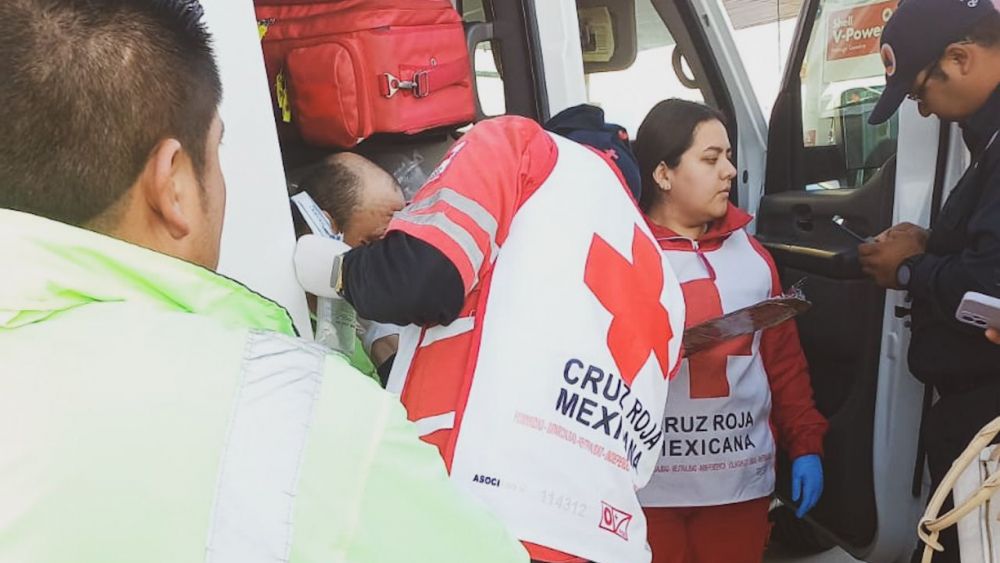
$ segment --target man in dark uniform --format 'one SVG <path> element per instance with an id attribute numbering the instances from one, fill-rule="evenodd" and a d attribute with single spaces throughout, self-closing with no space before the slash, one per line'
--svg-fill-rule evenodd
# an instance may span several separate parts
<path id="1" fill-rule="evenodd" d="M 909 223 L 898 224 L 858 250 L 863 268 L 882 287 L 907 290 L 912 297 L 912 338 L 909 350 L 909 370 L 923 382 L 934 385 L 940 397 L 929 412 L 924 424 L 929 468 L 934 488 L 938 485 L 952 463 L 980 427 L 1000 413 L 1000 348 L 985 340 L 982 331 L 955 321 L 955 312 L 965 292 L 974 291 L 1000 297 L 1000 142 L 996 142 L 1000 121 L 1000 20 L 996 6 L 988 0 L 909 0 L 903 3 L 887 24 L 882 35 L 881 55 L 886 68 L 886 87 L 870 119 L 873 124 L 886 121 L 906 96 L 916 101 L 921 114 L 960 123 L 973 161 L 947 200 L 930 231 Z M 934 561 L 959 561 L 956 534 L 942 535 L 945 550 Z"/>

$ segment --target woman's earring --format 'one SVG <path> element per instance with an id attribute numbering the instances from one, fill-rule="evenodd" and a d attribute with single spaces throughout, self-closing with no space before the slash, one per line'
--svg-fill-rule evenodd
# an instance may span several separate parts
<path id="1" fill-rule="evenodd" d="M 658 182 L 658 185 L 661 190 L 666 192 L 671 190 L 671 186 L 669 182 L 670 181 L 663 180 L 665 181 Z"/>

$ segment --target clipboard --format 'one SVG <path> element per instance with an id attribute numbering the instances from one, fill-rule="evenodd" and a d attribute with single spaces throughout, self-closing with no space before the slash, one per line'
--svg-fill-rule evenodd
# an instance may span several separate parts
<path id="1" fill-rule="evenodd" d="M 713 347 L 722 342 L 772 327 L 797 316 L 810 309 L 812 305 L 806 298 L 802 289 L 803 279 L 797 282 L 781 295 L 703 322 L 685 330 L 682 342 L 684 353 L 688 356 Z"/>

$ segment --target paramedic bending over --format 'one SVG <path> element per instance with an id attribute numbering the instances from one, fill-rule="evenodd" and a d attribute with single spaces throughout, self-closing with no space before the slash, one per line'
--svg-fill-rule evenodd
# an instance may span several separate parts
<path id="1" fill-rule="evenodd" d="M 334 299 L 338 292 L 366 318 L 405 326 L 387 387 L 399 394 L 423 441 L 438 447 L 456 486 L 481 501 L 524 543 L 533 560 L 546 562 L 649 563 L 644 517 L 636 490 L 645 485 L 657 461 L 669 375 L 679 369 L 684 316 L 682 294 L 635 202 L 641 183 L 625 130 L 605 122 L 601 109 L 589 106 L 566 109 L 547 123 L 565 137 L 522 117 L 503 116 L 478 123 L 454 145 L 408 207 L 395 215 L 384 238 L 339 257 L 336 241 L 304 236 L 297 244 L 296 260 L 302 285 Z M 551 322 L 537 322 L 541 310 Z"/>
<path id="2" fill-rule="evenodd" d="M 798 502 L 797 516 L 801 517 L 817 503 L 824 485 L 820 458 L 827 422 L 814 406 L 808 371 L 793 320 L 779 326 L 699 352 L 686 359 L 670 389 L 665 411 L 664 442 L 655 474 L 639 495 L 648 519 L 648 537 L 655 562 L 746 563 L 761 562 L 768 532 L 767 512 L 774 485 L 775 441 L 793 458 L 792 499 Z M 729 203 L 729 190 L 736 171 L 731 161 L 730 143 L 721 113 L 703 105 L 671 98 L 654 106 L 638 130 L 636 145 L 643 185 L 640 205 L 662 250 L 682 286 L 686 307 L 686 327 L 760 301 L 783 291 L 771 256 L 745 229 L 752 217 Z"/>

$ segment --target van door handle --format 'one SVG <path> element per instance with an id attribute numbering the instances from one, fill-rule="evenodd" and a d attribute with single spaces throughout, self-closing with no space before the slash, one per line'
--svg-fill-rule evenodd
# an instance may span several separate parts
<path id="1" fill-rule="evenodd" d="M 812 215 L 811 206 L 804 204 L 800 204 L 793 206 L 792 210 L 794 218 L 794 224 L 797 229 L 802 231 L 809 232 L 813 231 L 814 225 Z"/>

